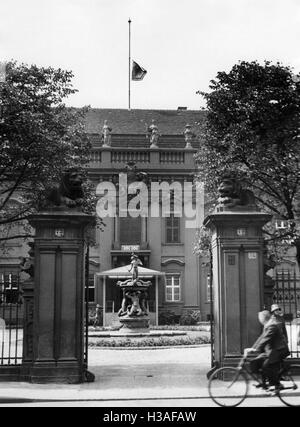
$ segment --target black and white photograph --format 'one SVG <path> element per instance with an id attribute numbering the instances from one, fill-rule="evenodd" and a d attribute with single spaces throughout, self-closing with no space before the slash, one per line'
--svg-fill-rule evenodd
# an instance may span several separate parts
<path id="1" fill-rule="evenodd" d="M 197 425 L 202 408 L 243 407 L 281 408 L 300 407 L 300 0 L 0 0 L 0 408 L 46 407 L 97 408 L 92 422 L 102 425 L 163 423 Z"/>

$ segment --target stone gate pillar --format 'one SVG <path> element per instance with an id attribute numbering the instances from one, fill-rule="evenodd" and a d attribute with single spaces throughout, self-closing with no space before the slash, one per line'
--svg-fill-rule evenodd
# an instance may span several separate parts
<path id="1" fill-rule="evenodd" d="M 94 221 L 94 217 L 73 209 L 57 210 L 41 212 L 31 216 L 29 222 L 36 230 L 35 241 L 34 307 L 33 342 L 33 362 L 30 374 L 30 382 L 41 383 L 50 382 L 79 383 L 84 381 L 85 368 L 84 363 L 84 336 L 83 317 L 84 295 L 84 237 L 86 227 Z"/>
<path id="2" fill-rule="evenodd" d="M 242 199 L 234 199 L 234 204 L 231 197 L 218 199 L 226 202 L 218 206 L 215 212 L 205 219 L 204 225 L 210 229 L 212 234 L 213 282 L 214 313 L 215 359 L 217 365 L 223 366 L 236 364 L 245 348 L 252 346 L 261 332 L 257 314 L 264 308 L 264 251 L 262 227 L 271 219 L 271 215 L 259 212 L 254 205 L 248 205 L 246 201 L 242 204 Z"/>

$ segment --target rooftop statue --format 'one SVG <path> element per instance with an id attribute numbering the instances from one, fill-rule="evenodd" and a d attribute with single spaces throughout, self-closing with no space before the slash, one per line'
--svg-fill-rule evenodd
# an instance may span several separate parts
<path id="1" fill-rule="evenodd" d="M 150 148 L 158 148 L 158 144 L 159 136 L 158 126 L 156 125 L 154 120 L 152 120 L 152 124 L 148 127 L 148 133 L 150 137 Z"/>
<path id="2" fill-rule="evenodd" d="M 108 126 L 107 121 L 106 119 L 105 121 L 102 130 L 102 136 L 103 146 L 106 147 L 110 147 L 111 145 L 111 134 L 112 128 Z"/>
<path id="3" fill-rule="evenodd" d="M 192 146 L 192 142 L 196 135 L 195 134 L 192 130 L 192 126 L 189 124 L 187 124 L 185 128 L 184 134 L 185 138 L 186 145 L 185 147 L 186 149 L 193 148 Z"/>

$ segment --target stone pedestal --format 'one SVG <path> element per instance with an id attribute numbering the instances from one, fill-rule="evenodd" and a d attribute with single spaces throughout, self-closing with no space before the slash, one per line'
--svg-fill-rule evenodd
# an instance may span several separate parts
<path id="1" fill-rule="evenodd" d="M 234 365 L 238 363 L 244 348 L 251 347 L 261 332 L 261 327 L 258 321 L 257 313 L 263 309 L 264 301 L 264 280 L 263 257 L 264 252 L 262 230 L 263 225 L 270 220 L 271 216 L 260 212 L 243 210 L 245 211 L 231 211 L 217 212 L 207 217 L 204 222 L 205 226 L 212 230 L 213 282 L 214 312 L 215 359 L 218 366 Z"/>
<path id="2" fill-rule="evenodd" d="M 35 244 L 34 311 L 33 340 L 33 362 L 30 374 L 30 381 L 36 383 L 46 383 L 50 382 L 63 383 L 80 383 L 84 381 L 85 372 L 84 359 L 84 329 L 83 325 L 84 287 L 84 237 L 86 227 L 94 221 L 94 217 L 69 209 L 68 210 L 43 212 L 30 217 L 30 224 L 36 229 Z"/>
<path id="3" fill-rule="evenodd" d="M 139 318 L 129 318 L 131 317 L 120 318 L 119 320 L 122 325 L 121 329 L 119 330 L 119 334 L 128 336 L 127 335 L 140 333 L 145 334 L 150 334 L 150 320 L 148 316 L 147 317 Z"/>

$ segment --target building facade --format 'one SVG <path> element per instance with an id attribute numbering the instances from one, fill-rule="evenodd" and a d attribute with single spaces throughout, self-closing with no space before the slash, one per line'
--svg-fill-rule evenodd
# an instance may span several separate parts
<path id="1" fill-rule="evenodd" d="M 129 211 L 127 218 L 120 215 L 121 207 L 117 205 L 117 217 L 104 219 L 103 231 L 96 231 L 96 246 L 91 249 L 90 268 L 90 299 L 94 304 L 98 304 L 105 309 L 108 324 L 117 322 L 118 317 L 117 313 L 121 306 L 121 294 L 116 285 L 116 278 L 107 277 L 104 291 L 104 283 L 97 273 L 129 265 L 132 252 L 137 254 L 145 267 L 163 273 L 159 279 L 158 292 L 158 302 L 159 318 L 165 314 L 175 315 L 178 319 L 181 314 L 189 310 L 200 310 L 202 320 L 208 320 L 210 311 L 210 283 L 208 269 L 194 253 L 195 228 L 187 228 L 185 214 L 177 217 L 171 195 L 170 211 L 167 217 L 160 215 L 156 218 L 151 216 L 132 218 Z M 199 144 L 198 136 L 203 123 L 203 115 L 198 111 L 190 111 L 183 109 L 169 111 L 147 110 L 118 110 L 103 109 L 90 111 L 87 121 L 87 129 L 93 145 L 89 174 L 96 187 L 101 183 L 108 182 L 115 184 L 118 191 L 120 173 L 126 173 L 128 182 L 145 181 L 149 190 L 152 183 L 180 183 L 183 189 L 185 183 L 193 183 L 195 174 L 194 156 Z M 154 319 L 156 295 L 155 280 L 152 276 L 153 285 L 150 289 L 149 307 Z M 149 199 L 149 212 L 152 203 Z M 204 216 L 204 210 L 199 217 Z"/>
<path id="2" fill-rule="evenodd" d="M 175 190 L 171 195 L 169 216 L 123 217 L 120 213 L 120 206 L 117 206 L 117 216 L 104 218 L 102 230 L 96 229 L 94 235 L 94 243 L 90 250 L 89 274 L 90 272 L 89 288 L 87 295 L 92 308 L 98 303 L 106 313 L 107 325 L 117 322 L 122 296 L 116 285 L 116 277 L 107 277 L 105 289 L 101 273 L 130 264 L 132 251 L 138 255 L 144 267 L 158 273 L 156 277 L 151 277 L 153 284 L 150 289 L 149 306 L 153 322 L 162 316 L 172 315 L 178 319 L 185 311 L 192 310 L 201 311 L 201 320 L 209 320 L 210 312 L 210 286 L 209 267 L 194 254 L 195 228 L 186 227 L 186 218 L 184 208 L 181 216 L 176 214 L 174 198 L 177 194 Z M 118 184 L 120 173 L 126 173 L 129 185 L 131 181 L 144 181 L 149 189 L 152 183 L 180 184 L 183 189 L 185 183 L 193 184 L 195 173 L 194 156 L 200 143 L 199 136 L 205 120 L 205 114 L 198 111 L 189 111 L 183 107 L 176 110 L 136 110 L 114 109 L 90 109 L 86 121 L 86 130 L 92 143 L 91 159 L 88 174 L 96 189 L 99 184 L 107 182 L 115 185 L 118 193 L 119 189 Z M 21 258 L 28 256 L 28 245 L 13 239 L 9 244 L 8 250 L 1 251 L 0 262 L 0 283 L 3 297 L 10 299 L 19 276 Z M 162 195 L 158 201 L 162 205 Z M 149 211 L 152 204 L 149 200 Z"/>

